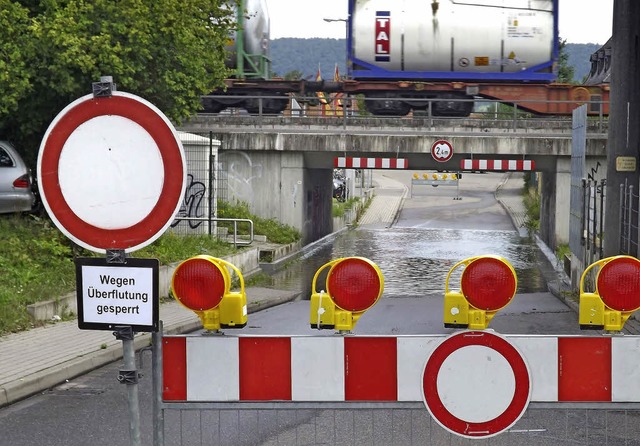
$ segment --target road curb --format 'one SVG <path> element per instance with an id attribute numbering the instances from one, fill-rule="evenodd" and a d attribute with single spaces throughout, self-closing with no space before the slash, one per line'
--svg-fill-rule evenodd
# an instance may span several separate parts
<path id="1" fill-rule="evenodd" d="M 107 347 L 61 363 L 21 378 L 6 383 L 0 386 L 0 408 L 9 405 L 49 389 L 67 381 L 106 365 L 122 359 L 123 355 L 122 346 L 120 342 L 111 344 Z M 300 293 L 287 292 L 279 297 L 266 299 L 249 303 L 246 308 L 249 314 L 292 301 L 300 297 Z M 201 329 L 202 325 L 199 319 L 195 318 L 193 320 L 170 324 L 163 326 L 163 333 L 167 335 L 189 333 Z M 151 333 L 138 333 L 134 339 L 134 349 L 137 351 L 151 344 Z"/>

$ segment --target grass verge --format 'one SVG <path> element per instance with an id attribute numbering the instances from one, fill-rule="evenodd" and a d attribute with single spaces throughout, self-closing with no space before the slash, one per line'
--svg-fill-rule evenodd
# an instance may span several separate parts
<path id="1" fill-rule="evenodd" d="M 27 305 L 60 297 L 75 290 L 75 272 L 74 257 L 103 256 L 77 246 L 56 228 L 48 218 L 30 214 L 18 215 L 0 215 L 0 310 L 0 335 L 32 328 L 34 324 L 26 310 Z M 157 258 L 161 265 L 171 264 L 201 254 L 223 257 L 242 250 L 222 240 L 204 235 L 182 236 L 168 231 L 150 245 L 131 254 L 135 258 Z M 270 242 L 282 244 L 292 243 L 300 239 L 300 234 L 292 227 L 280 224 L 276 221 L 257 218 L 248 211 L 246 203 L 233 206 L 224 206 L 226 218 L 248 218 L 254 220 L 254 233 L 265 235 Z"/>

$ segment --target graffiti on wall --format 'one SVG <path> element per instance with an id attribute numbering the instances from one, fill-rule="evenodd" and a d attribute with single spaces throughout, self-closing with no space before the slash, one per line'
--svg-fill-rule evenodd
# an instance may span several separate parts
<path id="1" fill-rule="evenodd" d="M 263 173 L 263 168 L 262 164 L 254 163 L 251 158 L 246 152 L 240 151 L 225 153 L 220 157 L 221 170 L 227 177 L 227 185 L 229 192 L 229 196 L 240 202 L 245 202 L 252 206 L 254 201 L 254 188 L 256 180 L 262 179 Z"/>
<path id="2" fill-rule="evenodd" d="M 201 225 L 204 222 L 200 220 L 188 220 L 188 218 L 200 218 L 205 217 L 205 203 L 203 201 L 206 195 L 206 187 L 204 183 L 196 180 L 192 174 L 187 174 L 187 184 L 183 201 L 174 221 L 170 224 L 172 228 L 177 226 L 182 220 L 186 221 L 191 229 L 195 229 Z"/>

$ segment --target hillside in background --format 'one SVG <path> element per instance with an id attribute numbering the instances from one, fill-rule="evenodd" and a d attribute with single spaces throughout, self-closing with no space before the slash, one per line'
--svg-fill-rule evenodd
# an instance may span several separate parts
<path id="1" fill-rule="evenodd" d="M 344 75 L 346 71 L 346 44 L 344 39 L 336 39 L 314 38 L 309 39 L 295 38 L 282 38 L 271 41 L 271 57 L 273 62 L 272 71 L 280 77 L 292 71 L 297 70 L 303 73 L 303 77 L 309 79 L 315 79 L 319 66 L 321 71 L 322 79 L 329 80 L 333 79 L 336 63 L 340 73 Z M 568 62 L 575 68 L 574 80 L 580 84 L 590 69 L 590 56 L 602 45 L 592 44 L 567 44 Z"/>

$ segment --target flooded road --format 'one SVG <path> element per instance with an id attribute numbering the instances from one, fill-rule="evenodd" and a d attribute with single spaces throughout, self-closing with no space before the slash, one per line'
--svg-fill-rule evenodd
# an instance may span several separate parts
<path id="1" fill-rule="evenodd" d="M 495 189 L 505 180 L 505 173 L 493 174 L 466 174 L 458 188 L 430 187 L 408 191 L 396 220 L 389 225 L 373 224 L 348 229 L 316 244 L 273 276 L 273 286 L 282 289 L 301 290 L 306 298 L 310 295 L 313 276 L 320 267 L 331 260 L 353 256 L 365 257 L 376 263 L 383 273 L 385 282 L 384 298 L 418 297 L 444 293 L 447 274 L 456 263 L 474 256 L 497 255 L 506 259 L 516 271 L 518 283 L 517 293 L 547 292 L 546 274 L 553 272 L 553 267 L 532 238 L 516 229 L 509 216 L 494 196 Z M 395 183 L 386 183 L 396 187 L 376 190 L 379 195 L 401 193 L 410 173 L 395 173 Z M 459 279 L 457 268 L 450 283 L 455 289 Z M 524 183 L 520 180 L 510 187 L 519 187 Z"/>
<path id="2" fill-rule="evenodd" d="M 385 284 L 384 296 L 389 298 L 406 297 L 416 297 L 435 294 L 443 294 L 447 274 L 457 262 L 475 256 L 491 254 L 500 256 L 508 260 L 516 272 L 518 281 L 517 293 L 546 292 L 547 286 L 543 272 L 549 268 L 548 261 L 532 239 L 520 237 L 516 231 L 466 230 L 442 230 L 393 227 L 385 230 L 359 228 L 343 231 L 333 239 L 319 245 L 288 265 L 286 269 L 276 274 L 273 279 L 274 287 L 282 289 L 303 290 L 303 296 L 309 296 L 311 282 L 316 271 L 330 260 L 353 256 L 365 257 L 376 263 L 383 273 Z"/>

